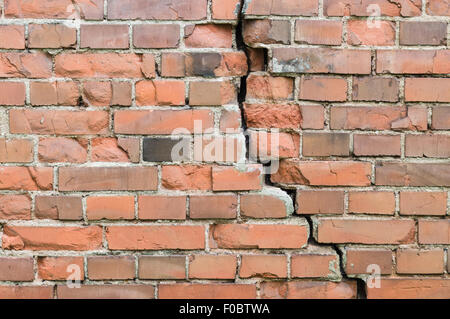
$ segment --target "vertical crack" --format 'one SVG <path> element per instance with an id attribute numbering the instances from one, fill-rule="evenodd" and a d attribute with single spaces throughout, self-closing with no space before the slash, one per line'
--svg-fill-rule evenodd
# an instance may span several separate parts
<path id="1" fill-rule="evenodd" d="M 238 21 L 236 28 L 236 41 L 237 49 L 245 53 L 248 69 L 246 74 L 240 78 L 240 85 L 238 93 L 238 102 L 241 115 L 241 126 L 244 132 L 247 132 L 248 126 L 244 106 L 246 100 L 247 90 L 247 79 L 251 72 L 251 63 L 249 50 L 244 40 L 243 32 L 245 16 L 245 0 L 241 0 L 237 19 Z M 319 243 L 314 237 L 314 227 L 312 219 L 310 215 L 300 215 L 296 214 L 292 216 L 305 218 L 307 220 L 310 232 L 310 237 L 308 240 L 308 244 L 330 248 L 332 248 L 337 254 L 339 261 L 339 266 L 342 279 L 355 282 L 357 286 L 357 299 L 366 299 L 365 281 L 359 278 L 351 278 L 345 273 L 343 253 L 336 244 L 329 244 Z M 295 206 L 296 196 L 296 189 L 286 189 L 272 182 L 270 178 L 270 174 L 266 174 L 265 179 L 265 185 L 276 187 L 285 192 L 290 196 Z M 246 141 L 246 157 L 249 161 L 249 151 L 250 147 L 248 134 L 244 134 Z M 267 51 L 265 51 L 264 62 L 264 67 L 266 71 L 269 61 Z M 262 165 L 270 165 L 270 161 L 269 163 L 265 163 Z"/>

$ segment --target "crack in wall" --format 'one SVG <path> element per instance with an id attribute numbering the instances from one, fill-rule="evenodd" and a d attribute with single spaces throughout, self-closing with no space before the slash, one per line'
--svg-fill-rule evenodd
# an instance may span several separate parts
<path id="1" fill-rule="evenodd" d="M 241 115 L 241 126 L 244 132 L 246 132 L 248 128 L 244 104 L 246 100 L 247 90 L 247 79 L 251 72 L 251 65 L 250 54 L 247 46 L 244 40 L 243 32 L 246 6 L 246 0 L 241 0 L 237 16 L 236 37 L 237 50 L 245 52 L 248 68 L 247 73 L 241 77 L 238 93 L 238 102 Z M 340 274 L 343 280 L 350 282 L 356 282 L 357 289 L 356 294 L 356 299 L 367 299 L 367 297 L 364 280 L 360 278 L 350 278 L 345 271 L 344 258 L 342 250 L 335 244 L 331 244 L 319 243 L 314 236 L 314 224 L 310 215 L 295 214 L 295 213 L 290 217 L 298 217 L 305 218 L 309 227 L 309 232 L 308 245 L 330 248 L 334 250 L 337 255 L 339 263 Z M 296 195 L 296 189 L 290 189 L 284 188 L 277 184 L 272 182 L 270 174 L 266 174 L 264 180 L 264 186 L 271 186 L 285 192 L 292 200 L 295 211 Z M 250 159 L 249 153 L 250 147 L 250 143 L 248 134 L 245 134 L 246 144 L 246 160 Z M 269 60 L 266 52 L 264 59 L 264 67 L 267 71 Z M 259 163 L 265 166 L 269 166 L 270 162 L 268 163 Z"/>

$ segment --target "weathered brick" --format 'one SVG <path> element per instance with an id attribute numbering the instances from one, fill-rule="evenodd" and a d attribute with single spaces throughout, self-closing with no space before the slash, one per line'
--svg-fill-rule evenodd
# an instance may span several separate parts
<path id="1" fill-rule="evenodd" d="M 346 249 L 346 257 L 345 272 L 348 274 L 372 274 L 371 265 L 379 265 L 380 274 L 392 274 L 392 251 L 387 249 Z"/>
<path id="2" fill-rule="evenodd" d="M 5 194 L 0 196 L 0 219 L 11 220 L 24 220 L 31 219 L 31 198 L 27 195 L 15 195 Z"/>
<path id="3" fill-rule="evenodd" d="M 289 100 L 293 98 L 294 82 L 292 78 L 282 77 L 276 77 L 256 75 L 250 75 L 247 79 L 247 99 L 251 99 L 276 100 Z"/>
<path id="4" fill-rule="evenodd" d="M 52 63 L 50 55 L 42 52 L 30 53 L 2 52 L 0 52 L 0 78 L 48 78 L 52 76 Z"/>
<path id="5" fill-rule="evenodd" d="M 327 277 L 332 277 L 336 276 L 339 272 L 339 263 L 337 255 L 306 254 L 292 256 L 291 261 L 291 277 L 296 278 L 304 278 Z"/>
<path id="6" fill-rule="evenodd" d="M 36 105 L 66 105 L 73 106 L 77 105 L 80 95 L 78 84 L 74 82 L 70 81 L 58 81 L 54 82 L 30 82 L 30 98 L 31 104 Z"/>
<path id="7" fill-rule="evenodd" d="M 135 276 L 135 256 L 95 256 L 87 258 L 87 265 L 88 275 L 89 279 L 94 280 L 122 280 L 133 279 Z"/>
<path id="8" fill-rule="evenodd" d="M 28 163 L 33 161 L 33 145 L 31 140 L 25 139 L 10 139 L 0 138 L 0 162 L 5 163 L 15 162 L 20 163 Z"/>
<path id="9" fill-rule="evenodd" d="M 212 7 L 211 5 L 213 19 L 230 20 L 235 20 L 238 16 L 238 15 L 240 8 L 240 0 L 212 0 Z"/>
<path id="10" fill-rule="evenodd" d="M 380 288 L 367 288 L 367 297 L 370 299 L 419 299 L 446 299 L 450 298 L 450 280 L 446 279 L 432 278 L 388 278 L 384 279 L 381 279 Z"/>
<path id="11" fill-rule="evenodd" d="M 236 218 L 237 214 L 237 196 L 231 195 L 222 195 L 218 196 L 190 196 L 190 210 L 189 217 L 192 219 L 229 219 Z"/>
<path id="12" fill-rule="evenodd" d="M 442 158 L 446 158 L 450 157 L 450 136 L 444 135 L 406 135 L 405 142 L 405 156 L 414 157 L 429 157 L 434 158 L 438 157 Z"/>
<path id="13" fill-rule="evenodd" d="M 248 165 L 245 167 L 213 167 L 212 172 L 212 189 L 215 191 L 227 191 L 250 190 L 260 190 L 262 186 L 261 187 L 261 182 L 262 168 L 258 165 Z"/>
<path id="14" fill-rule="evenodd" d="M 318 0 L 308 0 L 299 2 L 290 0 L 255 0 L 253 1 L 246 1 L 246 9 L 245 14 L 252 15 L 289 15 L 314 16 L 318 14 Z"/>
<path id="15" fill-rule="evenodd" d="M 371 67 L 371 58 L 370 51 L 366 50 L 334 49 L 328 48 L 274 48 L 273 53 L 272 67 L 274 73 L 327 73 L 350 74 L 369 74 Z"/>
<path id="16" fill-rule="evenodd" d="M 59 190 L 64 191 L 82 191 L 105 190 L 157 190 L 157 171 L 156 167 L 83 167 L 79 168 L 75 167 L 63 167 L 59 169 Z"/>
<path id="17" fill-rule="evenodd" d="M 244 41 L 248 44 L 255 44 L 259 43 L 268 44 L 290 44 L 290 25 L 289 21 L 283 20 L 267 20 L 269 19 L 262 20 L 256 19 L 258 20 L 245 20 L 243 28 L 244 32 L 243 33 Z"/>
<path id="18" fill-rule="evenodd" d="M 267 104 L 252 104 L 244 103 L 244 110 L 246 117 L 248 127 L 261 128 L 290 128 L 292 129 L 299 128 L 302 123 L 302 114 L 299 105 Z"/>
<path id="19" fill-rule="evenodd" d="M 74 269 L 79 272 L 79 279 L 82 280 L 84 279 L 84 261 L 83 257 L 60 256 L 54 257 L 47 256 L 45 257 L 38 257 L 37 263 L 38 277 L 44 280 L 66 280 L 74 275 Z"/>
<path id="20" fill-rule="evenodd" d="M 321 243 L 349 243 L 372 244 L 408 244 L 415 242 L 415 224 L 414 220 L 403 220 L 387 219 L 379 220 L 357 219 L 319 219 L 317 223 L 317 240 Z"/>
<path id="21" fill-rule="evenodd" d="M 379 21 L 374 22 L 370 21 L 362 20 L 349 20 L 347 26 L 347 42 L 352 45 L 363 45 L 386 46 L 391 46 L 395 44 L 395 23 L 390 21 Z M 372 27 L 375 22 L 378 25 L 376 27 Z"/>
<path id="22" fill-rule="evenodd" d="M 77 40 L 77 29 L 69 27 L 62 24 L 29 24 L 28 47 L 31 48 L 71 48 L 76 46 Z M 83 40 L 82 43 L 83 46 Z"/>
<path id="23" fill-rule="evenodd" d="M 237 261 L 236 256 L 228 255 L 194 255 L 189 257 L 189 279 L 234 279 L 236 275 Z"/>
<path id="24" fill-rule="evenodd" d="M 354 155 L 359 156 L 401 156 L 401 135 L 368 135 L 358 134 L 353 136 L 353 151 Z"/>
<path id="25" fill-rule="evenodd" d="M 79 227 L 70 226 L 62 227 L 28 226 L 5 226 L 3 230 L 2 245 L 3 249 L 10 250 L 71 250 L 78 251 L 100 249 L 102 242 L 102 228 L 97 226 Z"/>
<path id="26" fill-rule="evenodd" d="M 232 48 L 232 29 L 231 25 L 223 24 L 198 24 L 196 25 L 189 25 L 185 26 L 184 33 L 184 40 L 186 47 L 191 48 Z"/>
<path id="27" fill-rule="evenodd" d="M 437 163 L 411 163 L 389 162 L 379 162 L 376 166 L 376 185 L 407 186 L 450 186 L 450 169 L 449 165 Z"/>
<path id="28" fill-rule="evenodd" d="M 141 279 L 186 279 L 186 256 L 140 256 L 138 266 L 138 277 Z"/>
<path id="29" fill-rule="evenodd" d="M 450 72 L 449 59 L 450 61 L 450 50 L 377 50 L 377 62 L 376 69 L 377 73 L 409 74 L 444 74 Z M 412 78 L 406 80 L 408 81 L 427 80 L 425 79 L 416 79 Z M 442 79 L 431 79 L 434 80 L 444 80 Z M 407 96 L 407 92 L 405 92 L 405 97 Z"/>
<path id="30" fill-rule="evenodd" d="M 24 26 L 18 25 L 0 25 L 0 48 L 5 49 L 25 49 L 25 30 Z"/>
<path id="31" fill-rule="evenodd" d="M 137 25 L 133 27 L 133 45 L 137 48 L 174 48 L 178 47 L 180 39 L 180 29 L 179 25 L 171 24 L 155 24 L 153 25 Z"/>
<path id="32" fill-rule="evenodd" d="M 130 161 L 128 153 L 120 147 L 116 138 L 96 138 L 91 140 L 91 161 L 100 162 L 128 162 Z"/>
<path id="33" fill-rule="evenodd" d="M 36 190 L 51 190 L 53 187 L 53 169 L 49 167 L 22 167 L 10 166 L 6 167 L 2 166 L 4 167 L 0 167 L 0 190 L 27 190 L 31 191 Z"/>
<path id="34" fill-rule="evenodd" d="M 87 140 L 83 139 L 79 139 L 60 137 L 50 137 L 46 138 L 40 138 L 38 146 L 38 157 L 41 162 L 56 163 L 60 162 L 77 163 L 83 163 L 87 161 Z"/>
<path id="35" fill-rule="evenodd" d="M 267 278 L 287 278 L 287 257 L 283 255 L 243 255 L 241 259 L 241 263 L 239 273 L 239 277 L 244 278 L 260 277 Z"/>
<path id="36" fill-rule="evenodd" d="M 261 224 L 217 224 L 210 226 L 210 246 L 213 248 L 220 248 L 231 249 L 235 248 L 244 249 L 287 248 L 287 249 L 302 248 L 306 243 L 308 235 L 307 225 Z M 282 237 L 279 236 L 280 233 L 284 233 Z"/>
<path id="37" fill-rule="evenodd" d="M 0 286 L 0 294 L 2 297 L 2 299 L 53 299 L 53 286 L 44 285 L 42 286 L 13 286 L 9 285 L 7 286 Z"/>
<path id="38" fill-rule="evenodd" d="M 303 133 L 303 156 L 347 156 L 350 154 L 349 147 L 350 139 L 350 135 L 346 133 Z"/>
<path id="39" fill-rule="evenodd" d="M 374 77 L 353 77 L 352 94 L 352 99 L 356 101 L 376 101 L 395 102 L 399 100 L 399 82 L 396 78 Z"/>
<path id="40" fill-rule="evenodd" d="M 183 250 L 204 249 L 205 241 L 204 226 L 181 226 L 108 226 L 106 232 L 106 237 L 108 244 L 109 250 L 150 250 L 173 249 Z"/>
<path id="41" fill-rule="evenodd" d="M 281 160 L 279 170 L 271 176 L 272 182 L 277 183 L 291 184 L 310 185 L 333 186 L 366 186 L 370 185 L 371 166 L 370 163 L 364 162 L 340 161 L 307 161 Z"/>
<path id="42" fill-rule="evenodd" d="M 296 20 L 295 29 L 295 41 L 299 43 L 315 44 L 320 45 L 337 45 L 341 44 L 342 40 L 342 21 L 333 21 L 327 20 L 323 21 L 317 20 Z"/>
<path id="43" fill-rule="evenodd" d="M 355 299 L 357 295 L 356 281 L 327 282 L 325 281 L 313 281 L 304 280 L 300 281 L 280 282 L 263 282 L 261 285 L 260 294 L 262 299 L 340 299 Z"/>
<path id="44" fill-rule="evenodd" d="M 399 43 L 402 45 L 445 45 L 447 24 L 443 22 L 433 21 L 427 22 L 405 21 L 400 23 Z"/>
<path id="45" fill-rule="evenodd" d="M 419 16 L 421 13 L 421 0 L 414 0 L 402 1 L 400 5 L 393 3 L 388 0 L 324 0 L 324 14 L 327 16 L 360 16 L 364 17 L 381 15 L 382 16 L 404 17 Z M 378 5 L 374 9 L 373 5 Z"/>
<path id="46" fill-rule="evenodd" d="M 86 199 L 86 217 L 90 220 L 96 220 L 107 219 L 109 220 L 134 219 L 134 196 L 91 196 Z"/>
<path id="47" fill-rule="evenodd" d="M 449 7 L 447 2 L 440 0 L 428 0 L 426 4 L 426 13 L 430 15 L 437 16 L 450 16 L 450 7 Z"/>
<path id="48" fill-rule="evenodd" d="M 393 192 L 377 191 L 366 191 L 364 192 L 350 192 L 348 196 L 348 208 L 349 212 L 353 213 L 376 214 L 380 214 L 393 215 L 395 211 L 395 196 Z"/>
<path id="49" fill-rule="evenodd" d="M 183 165 L 181 166 L 162 166 L 162 186 L 167 189 L 174 190 L 212 190 L 212 170 L 211 166 L 205 165 Z"/>
<path id="50" fill-rule="evenodd" d="M 47 219 L 70 220 L 81 220 L 83 216 L 82 198 L 77 196 L 36 196 L 35 201 L 35 216 L 40 219 Z"/>
<path id="51" fill-rule="evenodd" d="M 315 191 L 299 190 L 296 197 L 297 203 L 297 214 L 340 214 L 344 212 L 344 191 Z"/>
<path id="52" fill-rule="evenodd" d="M 399 249 L 396 253 L 397 268 L 397 273 L 402 274 L 442 274 L 444 271 L 444 252 L 442 249 L 424 250 L 403 249 Z"/>
<path id="53" fill-rule="evenodd" d="M 156 220 L 163 219 L 184 220 L 186 217 L 186 196 L 138 196 L 139 215 L 139 219 L 146 220 Z"/>

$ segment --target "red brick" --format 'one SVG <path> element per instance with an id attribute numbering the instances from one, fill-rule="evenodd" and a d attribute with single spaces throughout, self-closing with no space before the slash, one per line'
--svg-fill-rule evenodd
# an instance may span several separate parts
<path id="1" fill-rule="evenodd" d="M 287 249 L 302 248 L 306 243 L 308 235 L 308 231 L 307 226 L 303 225 L 264 224 L 217 224 L 210 226 L 210 247 L 215 248 L 220 248 L 231 249 L 235 248 L 244 249 L 263 249 L 267 248 L 276 249 L 286 248 Z M 279 236 L 280 233 L 284 233 L 282 237 Z"/>
<path id="2" fill-rule="evenodd" d="M 424 21 L 406 21 L 400 22 L 399 37 L 399 41 L 400 45 L 445 45 L 447 24 L 445 22 L 431 21 L 428 22 Z"/>
<path id="3" fill-rule="evenodd" d="M 425 250 L 399 249 L 396 256 L 397 264 L 397 273 L 402 274 L 442 274 L 444 271 L 444 251 L 441 249 Z"/>
<path id="4" fill-rule="evenodd" d="M 349 212 L 353 213 L 370 214 L 380 214 L 393 215 L 395 211 L 395 196 L 393 192 L 375 191 L 367 191 L 365 192 L 349 192 L 348 204 L 348 208 Z"/>
<path id="5" fill-rule="evenodd" d="M 212 128 L 214 123 L 213 114 L 210 110 L 187 109 L 185 110 L 144 110 L 146 111 L 126 110 L 116 111 L 114 118 L 114 131 L 119 134 L 164 134 L 162 135 L 172 134 L 174 130 L 181 128 L 190 132 L 194 132 L 194 122 L 199 120 L 202 125 L 200 128 L 202 131 Z"/>
<path id="6" fill-rule="evenodd" d="M 302 122 L 302 114 L 300 111 L 300 106 L 296 105 L 268 104 L 250 104 L 244 103 L 244 110 L 246 117 L 246 122 L 249 127 L 260 128 L 290 128 L 292 129 L 299 128 Z"/>
<path id="7" fill-rule="evenodd" d="M 379 15 L 383 16 L 404 17 L 418 16 L 421 15 L 421 0 L 412 0 L 401 2 L 401 5 L 384 0 L 325 0 L 324 3 L 324 14 L 327 16 L 360 16 L 364 17 L 377 15 L 378 12 L 370 5 L 377 5 L 380 11 Z"/>
<path id="8" fill-rule="evenodd" d="M 206 18 L 207 8 L 207 0 L 123 0 L 110 0 L 108 3 L 108 19 L 119 19 L 123 20 L 128 19 L 134 19 L 147 20 L 151 19 L 162 20 L 201 20 Z"/>
<path id="9" fill-rule="evenodd" d="M 330 48 L 273 48 L 273 61 L 272 63 L 273 73 L 327 73 L 350 74 L 369 74 L 371 69 L 371 56 L 370 51 L 366 50 L 334 49 Z"/>
<path id="10" fill-rule="evenodd" d="M 67 256 L 61 256 L 53 257 L 47 256 L 49 257 L 38 257 L 37 265 L 38 267 L 38 277 L 44 280 L 67 280 L 69 276 L 74 275 L 73 269 L 79 270 L 80 280 L 84 280 L 84 261 L 83 257 Z M 76 266 L 72 269 L 73 265 Z"/>
<path id="11" fill-rule="evenodd" d="M 5 105 L 16 105 L 20 106 L 24 105 L 26 100 L 25 91 L 25 87 L 24 83 L 16 82 L 0 82 L 0 104 Z"/>
<path id="12" fill-rule="evenodd" d="M 50 55 L 42 52 L 32 53 L 1 52 L 0 53 L 0 78 L 48 78 L 52 76 L 52 61 Z"/>
<path id="13" fill-rule="evenodd" d="M 411 163 L 389 162 L 379 162 L 376 166 L 376 185 L 407 186 L 450 186 L 450 168 L 448 165 L 440 163 Z"/>
<path id="14" fill-rule="evenodd" d="M 287 278 L 287 257 L 283 255 L 243 255 L 241 261 L 240 269 L 239 273 L 239 277 L 244 278 L 260 277 L 267 278 Z"/>
<path id="15" fill-rule="evenodd" d="M 150 299 L 154 298 L 155 292 L 154 286 L 147 284 L 138 285 L 129 284 L 125 285 L 83 285 L 79 288 L 75 289 L 72 287 L 57 285 L 57 298 L 60 299 Z"/>
<path id="16" fill-rule="evenodd" d="M 292 256 L 291 261 L 291 277 L 296 278 L 308 278 L 323 277 L 327 278 L 334 277 L 338 276 L 339 272 L 339 263 L 337 255 L 304 254 Z"/>
<path id="17" fill-rule="evenodd" d="M 35 217 L 39 219 L 48 219 L 71 220 L 81 220 L 83 216 L 82 198 L 79 196 L 36 196 L 35 201 Z"/>
<path id="18" fill-rule="evenodd" d="M 297 202 L 297 214 L 340 214 L 344 212 L 344 191 L 326 191 L 316 190 L 312 191 L 302 190 L 298 190 L 296 198 Z"/>
<path id="19" fill-rule="evenodd" d="M 117 53 L 64 53 L 55 56 L 55 74 L 59 77 L 84 78 L 131 78 L 154 77 L 155 73 L 155 66 L 153 56 L 149 55 L 145 55 L 129 54 L 125 53 L 121 54 Z"/>
<path id="20" fill-rule="evenodd" d="M 87 140 L 83 139 L 68 138 L 62 137 L 49 137 L 47 138 L 40 138 L 38 146 L 38 155 L 39 161 L 43 162 L 52 163 L 64 162 L 73 163 L 83 163 L 87 161 Z"/>
<path id="21" fill-rule="evenodd" d="M 445 130 L 450 129 L 450 107 L 433 107 L 432 112 L 432 123 L 431 128 L 434 129 L 441 130 Z"/>
<path id="22" fill-rule="evenodd" d="M 182 81 L 140 81 L 136 83 L 136 101 L 137 105 L 141 106 L 154 105 L 185 105 L 185 83 Z"/>
<path id="23" fill-rule="evenodd" d="M 450 16 L 450 9 L 448 5 L 449 4 L 442 0 L 428 0 L 426 4 L 426 13 L 433 16 Z"/>
<path id="24" fill-rule="evenodd" d="M 163 299 L 256 299 L 256 286 L 253 284 L 211 284 L 189 283 L 181 283 L 179 284 L 160 284 L 158 288 L 158 298 Z"/>
<path id="25" fill-rule="evenodd" d="M 205 234 L 203 226 L 108 226 L 106 233 L 106 238 L 108 242 L 108 246 L 110 250 L 147 250 L 176 249 L 181 250 L 204 249 L 205 245 Z"/>
<path id="26" fill-rule="evenodd" d="M 294 82 L 292 78 L 280 77 L 276 77 L 256 75 L 250 75 L 247 79 L 247 99 L 277 100 L 289 100 L 293 98 Z"/>
<path id="27" fill-rule="evenodd" d="M 71 48 L 76 46 L 77 40 L 77 29 L 69 27 L 62 24 L 29 24 L 28 45 L 29 48 Z"/>
<path id="28" fill-rule="evenodd" d="M 10 163 L 14 162 L 21 163 L 28 163 L 33 161 L 33 144 L 31 140 L 23 139 L 10 139 L 0 138 L 0 162 L 5 163 Z"/>
<path id="29" fill-rule="evenodd" d="M 9 166 L 7 167 L 0 167 L 0 189 L 3 190 L 51 190 L 53 187 L 53 169 L 49 167 L 19 167 Z"/>
<path id="30" fill-rule="evenodd" d="M 379 101 L 394 102 L 398 101 L 399 97 L 399 82 L 396 78 L 376 77 L 353 77 L 352 97 L 353 101 Z"/>
<path id="31" fill-rule="evenodd" d="M 10 286 L 0 286 L 0 295 L 2 299 L 53 299 L 53 286 L 14 286 L 8 285 Z"/>
<path id="32" fill-rule="evenodd" d="M 450 79 L 446 78 L 406 78 L 405 81 L 405 101 L 430 102 L 450 102 L 450 90 L 448 90 L 450 83 Z"/>
<path id="33" fill-rule="evenodd" d="M 138 196 L 139 215 L 139 219 L 146 220 L 156 220 L 160 219 L 175 220 L 182 220 L 186 219 L 186 196 Z"/>
<path id="34" fill-rule="evenodd" d="M 135 278 L 135 256 L 95 256 L 87 258 L 87 263 L 88 275 L 89 279 L 94 280 L 124 280 L 131 279 Z"/>
<path id="35" fill-rule="evenodd" d="M 444 135 L 429 135 L 406 135 L 405 142 L 405 156 L 410 157 L 417 157 L 440 158 L 446 158 L 450 157 L 450 136 Z"/>
<path id="36" fill-rule="evenodd" d="M 346 258 L 345 273 L 350 274 L 371 274 L 372 272 L 369 267 L 371 265 L 379 265 L 381 274 L 392 274 L 392 251 L 387 249 L 346 249 Z"/>
<path id="37" fill-rule="evenodd" d="M 415 242 L 415 222 L 412 220 L 401 220 L 387 219 L 379 220 L 357 219 L 339 219 L 319 219 L 317 227 L 318 236 L 317 240 L 321 243 L 349 243 L 372 244 L 406 244 Z"/>
<path id="38" fill-rule="evenodd" d="M 102 111 L 79 111 L 57 110 L 31 109 L 14 109 L 10 111 L 10 132 L 14 134 L 31 134 L 54 135 L 77 135 L 100 134 L 106 134 L 109 130 L 108 126 L 109 122 L 108 112 Z"/>
<path id="39" fill-rule="evenodd" d="M 303 281 L 279 282 L 263 282 L 261 285 L 260 294 L 262 299 L 355 299 L 357 295 L 356 281 L 327 282 L 323 281 L 309 281 L 301 280 Z"/>
<path id="40" fill-rule="evenodd" d="M 303 135 L 302 148 L 304 156 L 348 156 L 350 153 L 349 147 L 350 143 L 350 135 L 346 133 L 304 133 Z"/>
<path id="41" fill-rule="evenodd" d="M 212 189 L 215 191 L 227 191 L 250 190 L 260 190 L 262 186 L 261 187 L 261 182 L 262 168 L 258 165 L 248 165 L 245 167 L 213 167 L 212 172 Z"/>
<path id="42" fill-rule="evenodd" d="M 174 48 L 178 47 L 180 38 L 180 29 L 179 25 L 169 24 L 156 24 L 152 25 L 137 25 L 133 27 L 133 43 L 134 47 L 139 48 Z"/>
<path id="43" fill-rule="evenodd" d="M 410 74 L 442 74 L 450 72 L 449 59 L 450 61 L 450 50 L 377 50 L 377 64 L 376 69 L 377 73 Z M 425 79 L 407 79 L 411 81 L 422 80 L 427 80 Z"/>
<path id="44" fill-rule="evenodd" d="M 446 279 L 416 278 L 401 278 L 391 279 L 385 278 L 387 279 L 381 279 L 380 286 L 381 287 L 367 288 L 367 297 L 370 299 L 446 299 L 450 298 L 450 280 Z"/>
<path id="45" fill-rule="evenodd" d="M 185 40 L 184 40 L 186 47 L 191 48 L 232 48 L 232 30 L 231 25 L 221 24 L 199 24 L 197 25 L 190 25 L 186 26 L 184 32 Z"/>
<path id="46" fill-rule="evenodd" d="M 5 194 L 0 196 L 0 219 L 11 220 L 26 220 L 31 219 L 31 198 L 27 195 L 21 195 Z"/>
<path id="47" fill-rule="evenodd" d="M 450 220 L 446 219 L 441 220 L 419 220 L 419 244 L 450 244 Z"/>
<path id="48" fill-rule="evenodd" d="M 120 49 L 124 49 L 129 47 L 129 40 L 128 31 L 129 29 L 127 25 L 81 25 L 80 31 L 80 35 L 81 41 L 80 47 L 83 48 L 102 49 L 100 48 L 109 49 L 115 48 Z"/>
<path id="49" fill-rule="evenodd" d="M 74 106 L 78 104 L 78 100 L 80 96 L 79 88 L 77 83 L 70 81 L 58 81 L 54 82 L 30 82 L 30 100 L 32 105 L 65 105 Z"/>
<path id="50" fill-rule="evenodd" d="M 377 24 L 377 27 L 373 27 L 367 20 L 349 20 L 347 26 L 347 42 L 352 45 L 363 45 L 386 46 L 390 46 L 395 44 L 395 22 L 377 20 L 376 22 L 371 22 Z"/>
<path id="51" fill-rule="evenodd" d="M 0 48 L 5 49 L 25 49 L 25 43 L 24 26 L 18 25 L 2 25 L 0 28 Z"/>
<path id="52" fill-rule="evenodd" d="M 315 44 L 322 45 L 340 45 L 342 41 L 342 21 L 334 21 L 306 20 L 296 20 L 295 29 L 295 41 L 299 43 Z"/>
<path id="53" fill-rule="evenodd" d="M 61 167 L 59 170 L 59 191 L 82 191 L 105 190 L 157 190 L 157 171 L 156 167 L 73 167 Z"/>
<path id="54" fill-rule="evenodd" d="M 299 99 L 304 100 L 327 101 L 346 101 L 347 97 L 347 80 L 342 78 L 320 77 L 302 77 L 300 84 L 300 90 Z"/>
<path id="55" fill-rule="evenodd" d="M 353 151 L 354 155 L 359 156 L 401 156 L 401 135 L 368 135 L 358 134 L 353 136 Z"/>
<path id="56" fill-rule="evenodd" d="M 316 16 L 318 13 L 318 1 L 316 0 L 297 1 L 287 0 L 255 0 L 248 2 L 246 9 L 245 14 L 252 15 L 279 15 Z"/>
<path id="57" fill-rule="evenodd" d="M 300 148 L 300 136 L 296 133 L 282 133 L 274 132 L 272 133 L 264 131 L 250 131 L 249 150 L 251 158 L 259 158 L 264 160 L 284 158 L 294 158 L 299 156 Z"/>
<path id="58" fill-rule="evenodd" d="M 240 0 L 212 0 L 212 15 L 213 19 L 230 20 L 234 20 L 238 17 L 238 13 L 240 9 Z"/>
<path id="59" fill-rule="evenodd" d="M 25 257 L 21 258 L 0 257 L 0 280 L 5 281 L 34 281 L 33 259 Z"/>
<path id="60" fill-rule="evenodd" d="M 277 183 L 291 184 L 310 185 L 333 186 L 367 186 L 371 184 L 370 178 L 371 176 L 371 164 L 366 162 L 338 161 L 309 161 L 281 160 L 279 170 L 271 176 L 272 182 Z"/>
<path id="61" fill-rule="evenodd" d="M 268 44 L 290 44 L 290 22 L 285 20 L 271 20 L 267 19 L 261 20 L 254 20 L 245 20 L 243 28 L 243 35 L 245 43 L 250 44 L 261 44 L 259 43 Z"/>
<path id="62" fill-rule="evenodd" d="M 225 195 L 221 196 L 190 196 L 190 212 L 189 217 L 192 219 L 229 219 L 236 218 L 237 214 L 237 196 L 233 195 Z"/>
<path id="63" fill-rule="evenodd" d="M 234 279 L 236 275 L 237 261 L 236 256 L 228 255 L 194 255 L 189 257 L 189 279 Z"/>
<path id="64" fill-rule="evenodd" d="M 249 194 L 245 194 L 240 196 L 240 212 L 241 216 L 251 218 L 283 218 L 287 217 L 287 209 L 286 204 L 284 200 L 276 196 L 267 195 Z"/>
<path id="65" fill-rule="evenodd" d="M 200 106 L 210 106 L 230 104 L 235 102 L 237 97 L 236 90 L 232 82 L 226 81 L 217 82 L 219 81 L 210 82 L 202 81 L 198 81 L 196 82 L 190 82 L 189 101 L 189 105 Z"/>
<path id="66" fill-rule="evenodd" d="M 176 190 L 212 190 L 212 170 L 210 166 L 194 165 L 184 165 L 182 166 L 162 166 L 162 186 L 167 189 Z"/>
<path id="67" fill-rule="evenodd" d="M 35 18 L 39 19 L 48 18 L 50 19 L 55 18 L 62 18 L 77 17 L 78 19 L 82 18 L 92 20 L 101 20 L 103 17 L 103 0 L 91 0 L 87 2 L 84 0 L 60 0 L 56 1 L 52 0 L 32 0 L 28 1 L 20 0 L 7 0 L 5 3 L 5 14 L 7 17 L 24 18 Z"/>
<path id="68" fill-rule="evenodd" d="M 102 162 L 130 162 L 129 156 L 125 150 L 120 147 L 116 138 L 96 138 L 91 140 L 91 161 Z"/>
<path id="69" fill-rule="evenodd" d="M 320 105 L 302 105 L 301 108 L 301 114 L 302 120 L 301 127 L 305 129 L 323 129 L 325 120 L 324 115 L 324 107 Z"/>
<path id="70" fill-rule="evenodd" d="M 78 251 L 100 249 L 102 242 L 102 228 L 97 226 L 81 227 L 59 227 L 25 226 L 5 226 L 2 241 L 2 248 L 8 250 L 71 250 Z"/>
<path id="71" fill-rule="evenodd" d="M 107 219 L 109 220 L 134 219 L 134 196 L 91 196 L 86 199 L 86 215 L 89 220 L 96 220 Z"/>
<path id="72" fill-rule="evenodd" d="M 138 275 L 140 279 L 186 279 L 186 256 L 140 256 L 139 258 Z"/>

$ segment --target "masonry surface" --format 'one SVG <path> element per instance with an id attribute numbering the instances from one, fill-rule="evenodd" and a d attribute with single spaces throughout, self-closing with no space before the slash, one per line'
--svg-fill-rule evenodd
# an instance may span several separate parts
<path id="1" fill-rule="evenodd" d="M 450 2 L 441 0 L 0 0 L 0 298 L 450 298 L 450 132 Z M 277 162 L 278 170 L 263 174 Z M 175 160 L 172 150 L 182 147 Z M 273 147 L 274 135 L 280 142 Z"/>

